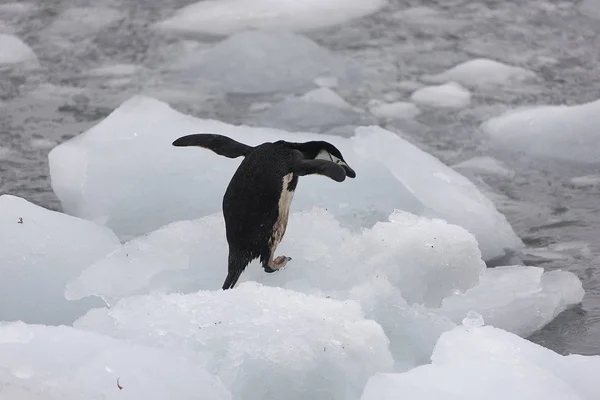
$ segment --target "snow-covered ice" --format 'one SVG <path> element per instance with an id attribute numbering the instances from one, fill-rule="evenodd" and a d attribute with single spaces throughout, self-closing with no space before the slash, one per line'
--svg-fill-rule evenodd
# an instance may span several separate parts
<path id="1" fill-rule="evenodd" d="M 486 270 L 474 237 L 461 227 L 397 211 L 388 220 L 357 234 L 343 228 L 328 211 L 319 209 L 291 214 L 288 232 L 277 253 L 292 257 L 290 264 L 278 273 L 265 274 L 255 260 L 241 276 L 240 282 L 257 282 L 266 286 L 282 287 L 324 298 L 329 297 L 342 301 L 353 300 L 360 304 L 367 317 L 378 322 L 388 336 L 396 370 L 405 370 L 426 362 L 440 334 L 455 327 L 472 309 L 488 317 L 502 327 L 521 334 L 529 333 L 545 325 L 566 307 L 580 302 L 583 294 L 580 281 L 572 274 L 560 271 L 544 274 L 541 268 L 510 267 Z M 67 298 L 77 299 L 93 295 L 100 296 L 112 306 L 119 301 L 126 301 L 129 296 L 162 293 L 192 293 L 198 290 L 219 290 L 226 275 L 227 246 L 222 215 L 216 214 L 198 220 L 175 222 L 148 235 L 124 244 L 120 249 L 95 263 L 67 285 Z"/>
<path id="2" fill-rule="evenodd" d="M 489 135 L 492 144 L 498 147 L 531 154 L 535 156 L 587 163 L 600 163 L 600 154 L 597 150 L 600 146 L 600 132 L 596 128 L 600 123 L 600 99 L 589 103 L 571 106 L 562 105 L 554 106 L 537 106 L 514 110 L 490 119 L 482 125 L 482 129 Z"/>
<path id="3" fill-rule="evenodd" d="M 420 114 L 420 110 L 414 103 L 408 102 L 403 102 L 399 102 L 387 103 L 377 102 L 373 103 L 369 109 L 371 113 L 375 115 L 375 116 L 392 119 L 408 119 L 413 118 Z"/>
<path id="4" fill-rule="evenodd" d="M 422 77 L 422 80 L 432 83 L 439 83 L 456 82 L 468 87 L 480 88 L 485 87 L 496 87 L 506 85 L 519 84 L 535 78 L 536 74 L 531 71 L 526 69 L 505 64 L 495 60 L 481 58 L 477 58 L 460 64 L 448 70 L 437 75 Z"/>
<path id="5" fill-rule="evenodd" d="M 357 179 L 347 180 L 341 184 L 314 176 L 303 179 L 295 195 L 292 211 L 311 209 L 314 205 L 326 208 L 346 226 L 357 228 L 371 226 L 378 221 L 386 220 L 392 210 L 397 208 L 416 214 L 441 218 L 464 227 L 476 236 L 485 260 L 504 255 L 506 250 L 519 248 L 522 244 L 506 220 L 470 181 L 428 154 L 390 132 L 377 127 L 360 127 L 351 138 L 229 125 L 218 121 L 197 119 L 177 112 L 164 103 L 151 98 L 137 96 L 125 102 L 107 118 L 86 132 L 54 148 L 49 155 L 52 186 L 66 213 L 107 225 L 124 241 L 174 221 L 192 219 L 220 211 L 223 192 L 240 161 L 217 156 L 208 150 L 197 148 L 177 149 L 170 144 L 178 137 L 197 132 L 219 133 L 252 145 L 281 139 L 294 141 L 327 140 L 338 146 L 351 166 L 357 171 Z M 131 154 L 136 154 L 136 162 L 132 163 Z"/>
<path id="6" fill-rule="evenodd" d="M 500 400 L 510 399 L 519 400 L 545 399 L 550 400 L 596 400 L 600 387 L 600 383 L 596 377 L 600 364 L 600 357 L 575 355 L 563 356 L 507 332 L 490 326 L 478 327 L 465 327 L 461 326 L 441 336 L 432 355 L 432 364 L 422 366 L 401 374 L 378 374 L 371 378 L 360 400 L 389 400 L 401 398 L 427 400 L 477 400 L 481 399 Z"/>
<path id="7" fill-rule="evenodd" d="M 387 4 L 387 0 L 288 0 L 284 1 L 274 0 L 210 0 L 195 3 L 182 8 L 171 17 L 157 24 L 157 28 L 165 31 L 186 34 L 215 35 L 228 35 L 249 29 L 303 31 L 310 31 L 336 25 L 374 13 Z"/>
<path id="8" fill-rule="evenodd" d="M 355 108 L 334 91 L 329 88 L 325 87 L 321 87 L 310 91 L 301 96 L 300 99 L 308 102 L 312 102 L 325 105 L 332 106 L 342 109 L 355 110 Z"/>
<path id="9" fill-rule="evenodd" d="M 489 175 L 496 176 L 508 179 L 512 179 L 516 173 L 512 169 L 508 168 L 503 162 L 488 156 L 482 156 L 480 157 L 474 157 L 454 165 L 451 167 L 460 172 L 467 171 L 482 175 Z"/>
<path id="10" fill-rule="evenodd" d="M 267 287 L 248 282 L 229 291 L 201 292 L 190 294 L 149 295 L 124 299 L 109 309 L 94 309 L 76 322 L 74 327 L 90 330 L 145 345 L 163 348 L 175 355 L 181 355 L 206 366 L 208 371 L 218 376 L 236 399 L 257 399 L 270 398 L 303 399 L 359 398 L 367 379 L 377 372 L 390 371 L 393 363 L 388 347 L 388 340 L 380 326 L 373 321 L 365 320 L 358 304 L 349 301 L 342 302 L 322 297 L 310 296 L 284 289 Z"/>
<path id="11" fill-rule="evenodd" d="M 69 324 L 92 307 L 102 305 L 101 301 L 92 298 L 77 302 L 67 301 L 64 296 L 64 290 L 67 282 L 76 277 L 94 261 L 116 249 L 120 244 L 116 236 L 108 229 L 90 222 L 45 209 L 30 203 L 23 199 L 4 194 L 0 199 L 0 267 L 2 277 L 0 281 L 0 319 L 5 321 L 18 320 L 33 323 L 56 324 Z"/>
<path id="12" fill-rule="evenodd" d="M 358 82 L 361 76 L 360 71 L 354 62 L 337 55 L 304 36 L 288 32 L 245 31 L 234 35 L 220 42 L 210 49 L 201 48 L 190 51 L 168 63 L 168 67 L 172 72 L 178 74 L 179 81 L 203 84 L 216 89 L 234 93 L 261 93 L 298 90 L 316 88 L 315 79 L 320 77 L 337 78 L 340 84 Z"/>
<path id="13" fill-rule="evenodd" d="M 5 34 L 0 33 L 0 64 L 23 64 L 36 65 L 38 64 L 37 57 L 33 50 L 19 38 L 13 35 Z"/>
<path id="14" fill-rule="evenodd" d="M 587 175 L 578 177 L 571 178 L 569 181 L 569 184 L 574 187 L 579 188 L 585 188 L 589 187 L 600 186 L 600 174 L 595 174 L 591 175 Z"/>
<path id="15" fill-rule="evenodd" d="M 229 392 L 217 377 L 208 373 L 202 365 L 160 349 L 134 344 L 95 333 L 79 330 L 64 326 L 54 327 L 39 325 L 28 325 L 22 322 L 0 324 L 0 398 L 17 400 L 134 399 L 162 400 L 170 398 L 185 400 L 199 399 L 232 400 Z"/>
<path id="16" fill-rule="evenodd" d="M 456 82 L 450 82 L 444 84 L 432 86 L 427 86 L 416 91 L 411 96 L 411 100 L 416 103 L 432 107 L 451 108 L 463 108 L 470 104 L 471 98 L 471 92 Z"/>

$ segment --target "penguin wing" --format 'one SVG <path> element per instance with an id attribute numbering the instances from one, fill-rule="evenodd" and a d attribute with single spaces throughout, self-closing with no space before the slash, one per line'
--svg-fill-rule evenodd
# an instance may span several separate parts
<path id="1" fill-rule="evenodd" d="M 248 155 L 254 148 L 254 147 L 243 144 L 225 136 L 216 134 L 193 134 L 181 137 L 174 141 L 171 145 L 178 147 L 183 147 L 192 146 L 203 147 L 212 151 L 219 155 L 230 158 L 235 158 Z"/>
<path id="2" fill-rule="evenodd" d="M 343 167 L 331 161 L 321 159 L 307 160 L 298 160 L 294 167 L 294 172 L 300 176 L 316 174 L 326 176 L 338 182 L 343 182 L 346 177 L 346 173 Z"/>

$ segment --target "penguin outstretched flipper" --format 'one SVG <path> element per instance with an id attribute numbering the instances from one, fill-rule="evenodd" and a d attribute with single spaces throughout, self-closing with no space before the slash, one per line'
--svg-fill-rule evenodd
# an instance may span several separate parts
<path id="1" fill-rule="evenodd" d="M 300 176 L 316 174 L 326 176 L 338 182 L 343 182 L 346 178 L 346 171 L 342 166 L 331 161 L 320 159 L 316 159 L 312 160 L 298 160 L 294 167 L 294 173 Z"/>
<path id="2" fill-rule="evenodd" d="M 255 149 L 254 147 L 241 143 L 222 135 L 214 134 L 191 134 L 179 138 L 172 143 L 173 146 L 180 147 L 194 146 L 201 147 L 211 150 L 217 154 L 229 158 L 236 158 L 242 156 L 246 156 Z"/>

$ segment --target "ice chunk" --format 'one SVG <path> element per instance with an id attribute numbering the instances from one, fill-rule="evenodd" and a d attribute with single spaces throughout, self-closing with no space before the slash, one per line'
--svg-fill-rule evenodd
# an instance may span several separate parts
<path id="1" fill-rule="evenodd" d="M 23 2 L 14 2 L 10 3 L 0 4 L 0 15 L 4 16 L 9 15 L 19 15 L 26 14 L 35 10 L 36 10 L 37 6 L 31 3 Z"/>
<path id="2" fill-rule="evenodd" d="M 508 266 L 487 269 L 481 278 L 480 284 L 468 290 L 463 294 L 456 294 L 445 299 L 441 308 L 433 311 L 447 317 L 457 324 L 466 316 L 469 310 L 475 311 L 481 314 L 485 323 L 525 337 L 543 327 L 569 306 L 580 303 L 584 295 L 584 291 L 580 280 L 570 272 L 562 271 L 555 271 L 544 273 L 544 269 L 537 267 Z"/>
<path id="3" fill-rule="evenodd" d="M 78 302 L 67 301 L 63 296 L 66 283 L 77 276 L 95 260 L 106 255 L 120 244 L 115 235 L 108 229 L 91 222 L 41 208 L 30 203 L 23 199 L 5 194 L 0 199 L 0 269 L 2 277 L 0 281 L 0 320 L 22 320 L 26 322 L 52 324 L 69 324 L 92 307 L 103 304 L 97 299 L 88 299 Z"/>
<path id="4" fill-rule="evenodd" d="M 288 32 L 276 32 L 248 31 L 242 32 L 224 40 L 211 49 L 198 49 L 187 52 L 184 56 L 175 59 L 168 67 L 178 75 L 178 80 L 211 85 L 217 89 L 235 93 L 258 93 L 299 90 L 316 87 L 314 80 L 322 76 L 335 77 L 343 84 L 360 79 L 359 70 L 353 62 L 338 56 L 306 37 Z"/>
<path id="5" fill-rule="evenodd" d="M 440 85 L 424 87 L 414 92 L 411 97 L 411 100 L 416 103 L 433 107 L 452 108 L 463 108 L 470 104 L 471 97 L 471 93 L 459 84 L 455 82 L 451 82 Z"/>
<path id="6" fill-rule="evenodd" d="M 299 98 L 304 101 L 336 107 L 341 109 L 354 110 L 356 109 L 331 89 L 324 87 L 317 89 L 315 89 L 307 93 Z"/>
<path id="7" fill-rule="evenodd" d="M 536 156 L 588 163 L 600 163 L 600 153 L 596 151 L 600 143 L 600 132 L 595 128 L 600 122 L 600 99 L 593 102 L 571 106 L 539 106 L 518 110 L 510 111 L 500 116 L 492 118 L 483 124 L 482 128 L 489 136 L 493 145 L 502 148 L 528 153 Z"/>
<path id="8" fill-rule="evenodd" d="M 163 350 L 130 343 L 109 337 L 64 326 L 54 327 L 39 325 L 27 325 L 21 322 L 0 325 L 0 396 L 4 399 L 33 399 L 37 400 L 80 399 L 142 399 L 155 400 L 171 398 L 184 399 L 194 399 L 203 398 L 219 400 L 230 400 L 231 395 L 218 378 L 210 374 L 201 365 L 183 357 L 178 357 Z"/>
<path id="9" fill-rule="evenodd" d="M 17 37 L 12 35 L 0 33 L 0 52 L 0 65 L 5 64 L 24 64 L 34 66 L 38 65 L 37 57 L 31 48 L 20 39 Z"/>
<path id="10" fill-rule="evenodd" d="M 600 186 L 600 174 L 596 174 L 592 175 L 589 175 L 571 178 L 569 181 L 570 185 L 576 188 L 585 188 L 589 187 Z"/>
<path id="11" fill-rule="evenodd" d="M 600 357 L 587 357 L 575 355 L 562 356 L 504 331 L 491 327 L 471 328 L 458 327 L 452 331 L 443 334 L 437 344 L 432 356 L 433 364 L 422 366 L 401 374 L 378 374 L 370 379 L 361 398 L 363 400 L 392 400 L 400 397 L 404 398 L 428 400 L 446 399 L 451 400 L 474 400 L 478 399 L 503 400 L 507 399 L 524 400 L 536 399 L 561 400 L 591 400 L 596 398 L 600 386 L 595 376 L 600 365 Z"/>
<path id="12" fill-rule="evenodd" d="M 449 82 L 457 82 L 468 87 L 495 87 L 503 85 L 519 84 L 535 78 L 536 74 L 529 70 L 523 68 L 512 66 L 493 60 L 482 58 L 478 58 L 460 64 L 438 75 L 422 77 L 425 81 L 439 84 Z"/>
<path id="13" fill-rule="evenodd" d="M 579 9 L 582 15 L 587 17 L 591 17 L 596 19 L 600 19 L 600 1 L 596 0 L 583 0 L 579 5 Z"/>
<path id="14" fill-rule="evenodd" d="M 515 172 L 507 167 L 505 164 L 500 161 L 488 156 L 484 156 L 480 157 L 475 157 L 459 163 L 452 166 L 454 169 L 459 171 L 464 170 L 473 172 L 477 174 L 498 176 L 503 178 L 510 179 L 514 178 Z"/>
<path id="15" fill-rule="evenodd" d="M 187 6 L 177 11 L 174 16 L 157 24 L 157 28 L 170 32 L 218 35 L 227 35 L 249 29 L 301 31 L 310 31 L 336 25 L 374 13 L 386 4 L 387 0 L 290 0 L 286 1 L 270 0 L 210 0 L 195 3 Z"/>
<path id="16" fill-rule="evenodd" d="M 358 304 L 350 301 L 344 303 L 322 297 L 309 296 L 284 289 L 264 287 L 255 283 L 245 283 L 233 290 L 189 294 L 153 295 L 125 298 L 110 309 L 93 310 L 74 324 L 77 328 L 95 331 L 141 344 L 164 348 L 172 354 L 186 355 L 192 360 L 203 363 L 210 372 L 218 376 L 236 399 L 256 399 L 271 398 L 304 399 L 358 398 L 368 378 L 376 372 L 389 371 L 393 361 L 388 349 L 388 340 L 379 325 L 373 321 L 365 320 Z"/>
<path id="17" fill-rule="evenodd" d="M 139 66 L 131 64 L 116 64 L 114 65 L 110 65 L 93 69 L 86 74 L 90 76 L 105 77 L 119 77 L 132 75 L 136 73 L 140 68 Z"/>
<path id="18" fill-rule="evenodd" d="M 379 103 L 373 104 L 370 108 L 371 113 L 379 117 L 394 119 L 402 118 L 407 119 L 413 118 L 417 116 L 420 112 L 419 108 L 415 104 L 408 102 L 395 102 L 393 103 Z"/>
<path id="19" fill-rule="evenodd" d="M 182 135 L 198 132 L 216 132 L 252 145 L 280 139 L 294 141 L 327 140 L 339 147 L 347 160 L 358 173 L 358 177 L 339 184 L 327 179 L 314 176 L 302 179 L 293 202 L 293 211 L 307 210 L 316 205 L 328 209 L 346 226 L 356 228 L 372 226 L 375 222 L 385 220 L 395 208 L 418 214 L 435 216 L 464 227 L 476 236 L 485 260 L 504 255 L 505 251 L 522 245 L 506 220 L 471 182 L 433 157 L 388 131 L 374 127 L 357 129 L 355 137 L 347 138 L 305 133 L 291 133 L 279 130 L 230 125 L 212 120 L 203 120 L 180 114 L 164 103 L 145 97 L 134 97 L 123 104 L 103 121 L 86 132 L 54 148 L 49 155 L 52 186 L 66 213 L 107 225 L 124 241 L 175 221 L 196 218 L 220 212 L 223 193 L 240 161 L 217 156 L 208 150 L 196 148 L 183 149 L 172 147 L 171 142 Z M 134 163 L 131 157 L 132 153 L 138 155 Z"/>

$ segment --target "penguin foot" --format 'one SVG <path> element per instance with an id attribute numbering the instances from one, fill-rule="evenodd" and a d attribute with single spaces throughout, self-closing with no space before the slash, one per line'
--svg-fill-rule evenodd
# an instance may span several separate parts
<path id="1" fill-rule="evenodd" d="M 287 263 L 288 262 L 292 260 L 292 258 L 291 257 L 283 256 L 279 256 L 273 260 L 273 263 L 275 267 L 275 269 L 280 269 L 284 267 Z"/>

